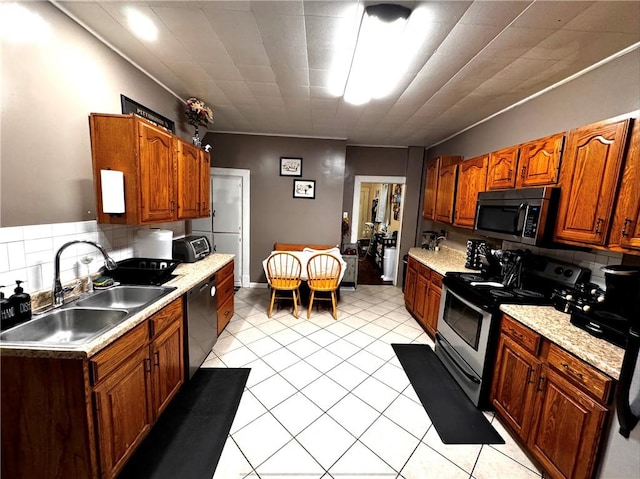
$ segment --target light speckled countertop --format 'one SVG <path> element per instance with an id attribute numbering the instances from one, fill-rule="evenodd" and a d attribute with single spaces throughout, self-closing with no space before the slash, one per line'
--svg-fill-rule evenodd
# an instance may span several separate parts
<path id="1" fill-rule="evenodd" d="M 0 354 L 25 357 L 48 357 L 64 359 L 84 359 L 92 356 L 158 311 L 184 294 L 190 289 L 220 269 L 235 258 L 233 254 L 212 254 L 201 260 L 194 263 L 182 263 L 172 273 L 178 276 L 162 286 L 169 286 L 177 288 L 156 302 L 92 341 L 75 348 L 54 348 L 28 346 L 18 347 L 0 345 Z"/>
<path id="2" fill-rule="evenodd" d="M 478 271 L 465 268 L 464 266 L 466 259 L 466 254 L 457 250 L 445 247 L 441 247 L 440 251 L 435 251 L 414 247 L 409 250 L 409 255 L 444 276 L 449 271 L 461 272 L 478 273 Z"/>
<path id="3" fill-rule="evenodd" d="M 568 351 L 614 379 L 618 379 L 624 353 L 623 349 L 595 337 L 575 326 L 570 323 L 570 315 L 558 311 L 551 306 L 511 305 L 502 305 L 500 309 L 507 314 L 547 339 Z M 439 252 L 417 248 L 409 249 L 409 255 L 434 270 L 443 275 L 448 271 L 473 272 L 477 271 L 466 269 L 464 265 L 466 258 L 464 253 L 442 246 Z"/>

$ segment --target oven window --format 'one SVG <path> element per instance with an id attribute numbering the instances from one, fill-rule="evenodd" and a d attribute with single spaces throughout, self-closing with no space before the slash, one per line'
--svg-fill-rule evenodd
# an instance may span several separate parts
<path id="1" fill-rule="evenodd" d="M 471 308 L 451 294 L 447 294 L 443 316 L 444 321 L 471 347 L 478 352 L 478 345 L 484 316 L 479 312 Z"/>
<path id="2" fill-rule="evenodd" d="M 500 232 L 510 234 L 517 234 L 520 220 L 520 205 L 507 206 L 503 205 L 498 206 L 480 205 L 478 213 L 477 229 Z"/>

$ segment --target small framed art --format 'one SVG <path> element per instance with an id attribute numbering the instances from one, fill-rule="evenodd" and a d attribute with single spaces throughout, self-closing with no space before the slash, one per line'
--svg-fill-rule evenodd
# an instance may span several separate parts
<path id="1" fill-rule="evenodd" d="M 289 176 L 302 177 L 302 158 L 280 157 L 280 176 Z"/>
<path id="2" fill-rule="evenodd" d="M 293 198 L 315 199 L 315 180 L 294 180 L 293 185 Z"/>

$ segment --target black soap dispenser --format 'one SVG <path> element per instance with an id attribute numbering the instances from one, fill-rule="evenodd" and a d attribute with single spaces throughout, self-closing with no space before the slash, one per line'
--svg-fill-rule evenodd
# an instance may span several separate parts
<path id="1" fill-rule="evenodd" d="M 17 320 L 14 307 L 12 303 L 9 299 L 6 299 L 4 293 L 0 292 L 0 330 L 5 330 L 10 328 L 17 324 Z M 0 286 L 1 288 L 5 286 Z"/>
<path id="2" fill-rule="evenodd" d="M 14 306 L 17 322 L 18 323 L 22 323 L 30 320 L 32 316 L 31 305 L 31 298 L 29 294 L 25 293 L 23 289 L 20 285 L 24 281 L 16 280 L 17 287 L 14 290 L 14 294 L 9 298 L 9 302 Z"/>

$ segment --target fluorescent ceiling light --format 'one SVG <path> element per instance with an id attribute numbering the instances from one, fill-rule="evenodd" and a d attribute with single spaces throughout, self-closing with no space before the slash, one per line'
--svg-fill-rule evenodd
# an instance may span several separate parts
<path id="1" fill-rule="evenodd" d="M 403 6 L 392 4 L 381 4 L 367 7 L 362 22 L 352 63 L 344 93 L 344 98 L 348 103 L 359 105 L 367 102 L 372 98 L 381 98 L 391 93 L 398 80 L 406 68 L 407 55 L 403 51 L 406 47 L 403 40 L 403 35 L 411 10 Z"/>
<path id="2" fill-rule="evenodd" d="M 150 18 L 135 8 L 127 7 L 125 11 L 128 26 L 132 33 L 142 40 L 149 41 L 154 41 L 157 39 L 158 31 L 156 26 Z"/>
<path id="3" fill-rule="evenodd" d="M 51 34 L 52 30 L 49 24 L 39 15 L 32 12 L 24 6 L 16 3 L 5 3 L 0 6 L 0 34 L 8 41 L 14 43 L 35 43 L 40 40 L 47 39 Z"/>

